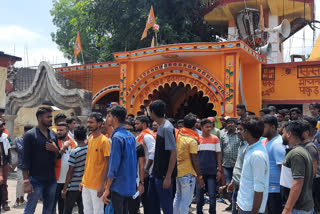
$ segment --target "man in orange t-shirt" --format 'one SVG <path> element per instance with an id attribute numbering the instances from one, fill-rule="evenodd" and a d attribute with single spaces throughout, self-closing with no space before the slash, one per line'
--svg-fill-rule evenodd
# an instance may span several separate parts
<path id="1" fill-rule="evenodd" d="M 109 161 L 111 145 L 107 137 L 101 134 L 101 128 L 103 121 L 102 115 L 96 112 L 92 112 L 88 117 L 87 124 L 88 128 L 92 133 L 89 139 L 88 146 L 86 161 L 85 166 L 84 173 L 80 187 L 82 190 L 82 196 L 84 211 L 84 213 L 104 214 L 104 204 L 102 198 L 103 193 L 107 178 Z"/>

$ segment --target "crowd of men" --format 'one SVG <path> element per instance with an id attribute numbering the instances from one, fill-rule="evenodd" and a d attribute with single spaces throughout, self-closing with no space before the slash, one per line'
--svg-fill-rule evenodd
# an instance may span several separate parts
<path id="1" fill-rule="evenodd" d="M 207 194 L 210 214 L 215 214 L 217 197 L 229 199 L 230 205 L 225 209 L 235 214 L 259 213 L 280 214 L 305 214 L 320 213 L 320 166 L 319 162 L 320 136 L 320 104 L 312 103 L 309 107 L 312 116 L 303 116 L 299 108 L 277 110 L 273 105 L 260 110 L 260 116 L 256 117 L 253 112 L 248 112 L 243 104 L 236 105 L 238 118 L 222 117 L 199 118 L 195 115 L 190 113 L 180 120 L 165 118 L 166 106 L 162 100 L 155 100 L 149 107 L 149 115 L 129 116 L 123 106 L 113 103 L 104 116 L 96 112 L 91 113 L 87 120 L 87 129 L 73 118 L 68 118 L 63 114 L 58 114 L 53 118 L 56 126 L 52 127 L 52 109 L 48 107 L 40 107 L 36 114 L 38 122 L 37 127 L 25 126 L 25 135 L 16 138 L 16 147 L 18 154 L 17 187 L 15 207 L 25 205 L 24 214 L 34 213 L 39 199 L 43 202 L 43 214 L 71 214 L 76 203 L 79 214 L 92 214 L 112 213 L 119 214 L 138 214 L 142 203 L 144 214 L 173 214 L 188 214 L 192 202 L 196 203 L 196 214 L 202 214 Z M 8 133 L 5 133 L 5 122 L 0 119 L 0 152 L 1 164 L 0 171 L 1 205 L 4 210 L 8 210 L 8 199 L 7 184 L 10 142 Z M 218 120 L 222 122 L 222 127 L 217 129 Z M 26 203 L 24 193 L 28 194 Z"/>

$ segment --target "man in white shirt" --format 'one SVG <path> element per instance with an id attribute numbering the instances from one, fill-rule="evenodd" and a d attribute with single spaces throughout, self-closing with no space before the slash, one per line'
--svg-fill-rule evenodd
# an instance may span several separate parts
<path id="1" fill-rule="evenodd" d="M 144 179 L 144 193 L 142 196 L 142 200 L 144 207 L 144 213 L 150 213 L 148 208 L 148 204 L 147 197 L 149 177 L 152 171 L 153 162 L 154 158 L 155 146 L 155 133 L 151 130 L 148 127 L 148 123 L 150 122 L 148 117 L 144 115 L 140 115 L 142 116 L 137 116 L 135 120 L 135 127 L 137 132 L 141 132 L 140 133 L 136 138 L 136 142 L 137 141 L 142 144 L 145 150 L 146 158 L 145 172 Z"/>
<path id="2" fill-rule="evenodd" d="M 69 167 L 68 162 L 71 151 L 75 146 L 75 145 L 72 141 L 68 136 L 69 129 L 67 123 L 61 122 L 63 123 L 58 123 L 57 128 L 57 132 L 59 147 L 61 148 L 59 157 L 56 161 L 56 165 L 55 170 L 57 181 L 57 186 L 53 214 L 57 213 L 56 212 L 56 204 L 58 201 L 58 212 L 59 214 L 63 214 L 64 206 L 64 201 L 61 196 L 61 192 L 63 189 L 66 178 L 67 173 Z"/>

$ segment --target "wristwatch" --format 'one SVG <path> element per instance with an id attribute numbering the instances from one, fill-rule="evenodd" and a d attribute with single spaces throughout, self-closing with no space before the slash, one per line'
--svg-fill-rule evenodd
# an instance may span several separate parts
<path id="1" fill-rule="evenodd" d="M 63 194 L 67 193 L 67 191 L 63 191 L 63 188 L 61 191 L 61 194 Z"/>
<path id="2" fill-rule="evenodd" d="M 140 184 L 144 185 L 144 182 L 143 181 L 139 181 Z"/>

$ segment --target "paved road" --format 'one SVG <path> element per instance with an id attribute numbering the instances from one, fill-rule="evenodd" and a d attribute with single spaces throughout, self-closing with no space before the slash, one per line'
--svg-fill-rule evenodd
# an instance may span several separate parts
<path id="1" fill-rule="evenodd" d="M 2 211 L 2 213 L 9 214 L 23 214 L 24 207 L 14 208 L 13 207 L 16 197 L 16 173 L 14 172 L 9 175 L 8 183 L 9 201 L 9 205 L 11 208 L 11 210 L 7 212 Z M 217 203 L 217 214 L 228 214 L 232 212 L 225 211 L 226 205 L 225 205 L 221 203 Z M 42 203 L 38 203 L 35 214 L 41 214 L 42 212 Z M 206 214 L 208 213 L 208 209 L 209 207 L 207 203 L 204 207 L 204 214 Z M 195 214 L 196 212 L 195 204 L 192 204 L 192 214 Z M 78 213 L 75 207 L 73 214 L 74 213 Z"/>

